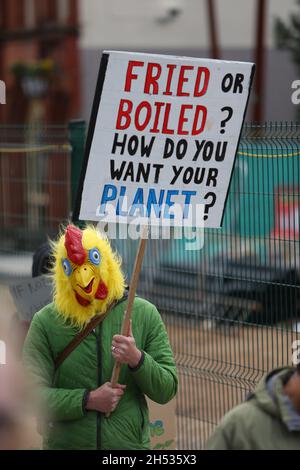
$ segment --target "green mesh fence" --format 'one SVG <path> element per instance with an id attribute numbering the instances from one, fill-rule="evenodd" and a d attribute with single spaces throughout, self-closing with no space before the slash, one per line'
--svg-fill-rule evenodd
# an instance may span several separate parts
<path id="1" fill-rule="evenodd" d="M 148 241 L 138 293 L 157 305 L 166 323 L 177 363 L 179 378 L 179 389 L 176 402 L 178 449 L 195 449 L 204 448 L 208 437 L 225 412 L 244 400 L 265 372 L 275 367 L 292 363 L 292 342 L 299 338 L 300 323 L 298 324 L 300 289 L 299 226 L 300 126 L 294 123 L 286 124 L 245 125 L 236 160 L 222 229 L 205 229 L 203 249 L 199 250 L 187 250 L 190 240 L 173 238 Z M 29 219 L 28 208 L 20 212 L 17 205 L 11 213 L 3 210 L 3 198 L 7 197 L 6 184 L 19 184 L 20 174 L 7 171 L 10 152 L 0 152 L 1 184 L 0 215 L 1 235 L 0 254 L 17 253 L 25 246 L 29 254 L 39 242 L 58 230 L 58 223 L 68 218 L 72 207 L 71 174 L 76 179 L 79 167 L 73 168 L 67 127 L 56 131 L 47 128 L 43 139 L 39 138 L 33 145 L 62 145 L 56 157 L 53 173 L 45 171 L 42 179 L 45 201 L 40 200 L 40 217 L 36 226 Z M 131 274 L 138 241 L 117 239 L 112 242 L 122 256 L 128 280 Z M 49 148 L 37 153 L 32 165 L 33 172 L 59 149 Z M 66 204 L 62 212 L 52 217 L 47 211 L 53 195 Z M 20 166 L 26 165 L 31 152 L 13 155 Z M 82 152 L 83 128 L 77 131 L 77 151 Z M 24 146 L 24 138 L 20 135 L 17 140 L 14 136 L 7 144 Z M 26 171 L 20 179 L 30 187 L 31 182 Z M 48 191 L 50 179 L 56 181 L 55 192 Z M 61 184 L 64 189 L 63 195 L 58 189 Z M 76 165 L 80 165 L 80 158 L 75 158 Z M 17 194 L 19 186 L 12 186 Z M 15 172 L 20 167 L 15 163 Z"/>
<path id="2" fill-rule="evenodd" d="M 204 245 L 201 250 L 187 251 L 188 240 L 152 240 L 148 242 L 141 280 L 138 293 L 157 305 L 167 325 L 177 364 L 180 382 L 177 400 L 177 445 L 179 449 L 204 449 L 207 439 L 221 418 L 230 408 L 243 401 L 266 371 L 287 364 L 291 365 L 293 340 L 300 339 L 300 322 L 297 326 L 300 295 L 299 220 L 300 147 L 299 143 L 300 127 L 296 124 L 268 124 L 260 126 L 245 125 L 236 161 L 222 229 L 206 229 L 204 235 Z M 116 243 L 130 275 L 138 242 L 119 239 Z"/>

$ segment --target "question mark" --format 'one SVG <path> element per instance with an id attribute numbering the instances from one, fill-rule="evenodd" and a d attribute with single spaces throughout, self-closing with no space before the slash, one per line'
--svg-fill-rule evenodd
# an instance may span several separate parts
<path id="1" fill-rule="evenodd" d="M 213 198 L 212 199 L 210 203 L 205 204 L 204 216 L 203 218 L 205 221 L 208 217 L 208 213 L 210 208 L 214 205 L 216 201 L 216 197 L 215 193 L 211 192 L 208 192 L 204 197 L 205 200 L 209 197 Z"/>
<path id="2" fill-rule="evenodd" d="M 225 133 L 225 127 L 226 123 L 230 120 L 233 114 L 233 109 L 230 107 L 223 107 L 221 110 L 221 112 L 227 111 L 228 113 L 227 117 L 221 121 L 221 128 L 220 133 L 223 134 Z"/>

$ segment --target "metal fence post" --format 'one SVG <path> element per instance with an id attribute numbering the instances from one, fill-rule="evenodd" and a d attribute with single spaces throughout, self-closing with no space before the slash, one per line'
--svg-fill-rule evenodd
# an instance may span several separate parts
<path id="1" fill-rule="evenodd" d="M 71 147 L 71 205 L 73 211 L 74 209 L 74 203 L 75 205 L 77 191 L 80 175 L 84 152 L 85 136 L 86 124 L 84 120 L 79 119 L 70 121 L 68 126 L 69 132 L 69 140 Z"/>

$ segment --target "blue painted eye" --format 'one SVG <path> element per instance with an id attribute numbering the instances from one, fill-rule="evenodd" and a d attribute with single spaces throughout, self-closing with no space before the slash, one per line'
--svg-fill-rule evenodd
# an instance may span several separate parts
<path id="1" fill-rule="evenodd" d="M 64 259 L 62 260 L 62 264 L 65 274 L 68 276 L 70 276 L 72 272 L 72 268 L 70 263 L 68 259 Z"/>
<path id="2" fill-rule="evenodd" d="M 101 258 L 101 256 L 99 250 L 96 248 L 94 248 L 89 251 L 89 259 L 93 264 L 98 265 L 99 265 Z"/>

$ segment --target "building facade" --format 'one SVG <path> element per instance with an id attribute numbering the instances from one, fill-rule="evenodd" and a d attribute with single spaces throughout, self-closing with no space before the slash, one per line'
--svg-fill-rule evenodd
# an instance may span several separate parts
<path id="1" fill-rule="evenodd" d="M 0 122 L 11 123 L 22 123 L 36 121 L 56 123 L 64 123 L 70 119 L 78 116 L 80 109 L 80 87 L 78 41 L 78 21 L 77 0 L 0 0 L 0 78 L 6 85 L 6 105 L 0 107 Z M 41 82 L 38 78 L 43 78 L 44 83 Z"/>
<path id="2" fill-rule="evenodd" d="M 200 57 L 213 57 L 212 52 L 208 10 L 209 0 L 109 0 L 79 0 L 79 11 L 81 31 L 80 40 L 81 73 L 82 81 L 82 111 L 85 118 L 89 118 L 101 53 L 105 49 L 161 53 Z M 275 18 L 280 18 L 286 22 L 293 11 L 299 10 L 295 0 L 265 0 L 265 35 L 264 70 L 261 120 L 288 120 L 295 119 L 297 109 L 291 100 L 293 80 L 297 79 L 297 70 L 288 51 L 276 49 L 274 29 Z M 214 0 L 215 24 L 220 54 L 220 58 L 227 60 L 256 61 L 255 48 L 257 37 L 257 13 L 259 0 Z M 253 108 L 257 99 L 253 91 L 247 114 L 247 120 L 253 120 Z"/>

